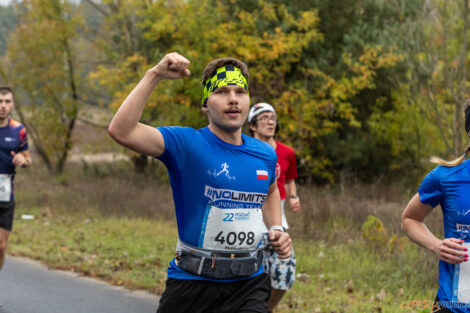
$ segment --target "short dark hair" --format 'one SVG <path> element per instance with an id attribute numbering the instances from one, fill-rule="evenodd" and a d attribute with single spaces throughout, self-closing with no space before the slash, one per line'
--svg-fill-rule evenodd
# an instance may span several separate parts
<path id="1" fill-rule="evenodd" d="M 0 84 L 0 94 L 4 95 L 8 93 L 12 93 L 12 90 L 10 86 L 1 86 Z"/>
<path id="2" fill-rule="evenodd" d="M 243 75 L 246 79 L 248 84 L 249 80 L 249 75 L 248 66 L 243 62 L 235 58 L 231 57 L 226 57 L 213 60 L 207 65 L 203 71 L 201 84 L 205 87 L 205 82 L 213 76 L 218 68 L 228 65 L 234 66 L 240 69 Z"/>
<path id="3" fill-rule="evenodd" d="M 248 123 L 248 131 L 251 137 L 254 137 L 254 132 L 251 128 L 251 126 L 257 127 L 257 119 L 258 115 L 259 115 L 266 112 L 267 111 L 263 112 L 262 112 L 255 115 L 251 121 L 251 122 Z M 276 125 L 275 134 L 277 134 L 280 128 L 278 119 L 277 121 L 276 119 Z"/>
<path id="4" fill-rule="evenodd" d="M 257 121 L 256 116 L 255 116 L 252 121 L 248 123 L 248 131 L 251 137 L 254 137 L 254 132 L 251 128 L 251 126 L 256 127 L 257 127 Z"/>

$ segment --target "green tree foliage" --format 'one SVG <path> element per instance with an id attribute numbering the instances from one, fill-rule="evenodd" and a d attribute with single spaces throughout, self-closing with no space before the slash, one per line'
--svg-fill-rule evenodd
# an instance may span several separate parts
<path id="1" fill-rule="evenodd" d="M 7 39 L 10 32 L 15 28 L 16 20 L 16 14 L 15 14 L 13 6 L 4 6 L 0 5 L 0 55 L 3 55 L 5 51 L 7 44 Z"/>
<path id="2" fill-rule="evenodd" d="M 278 111 L 281 129 L 279 139 L 293 146 L 298 154 L 301 177 L 319 182 L 334 182 L 346 172 L 370 181 L 377 177 L 416 169 L 421 173 L 430 154 L 460 154 L 463 140 L 461 109 L 467 86 L 467 57 L 468 0 L 346 0 L 342 1 L 258 0 L 127 0 L 40 1 L 30 0 L 19 3 L 19 25 L 9 41 L 8 54 L 10 65 L 0 67 L 0 73 L 27 92 L 31 113 L 23 114 L 48 165 L 64 163 L 71 144 L 68 139 L 81 104 L 104 105 L 116 110 L 144 73 L 168 52 L 176 51 L 190 59 L 192 76 L 182 80 L 162 82 L 152 95 L 144 112 L 142 122 L 155 125 L 185 125 L 202 128 L 208 121 L 201 111 L 202 86 L 200 80 L 203 69 L 211 59 L 226 56 L 234 56 L 246 62 L 251 70 L 250 91 L 252 103 L 263 101 L 273 104 Z M 46 116 L 60 123 L 46 123 Z M 56 138 L 48 138 L 49 133 L 60 133 Z M 143 159 L 135 156 L 136 165 Z"/>
<path id="3" fill-rule="evenodd" d="M 389 1 L 367 0 L 347 1 L 314 1 L 308 4 L 316 8 L 321 19 L 318 27 L 320 32 L 324 34 L 324 40 L 310 46 L 303 56 L 305 64 L 331 76 L 336 81 L 342 82 L 344 77 L 354 82 L 347 89 L 350 93 L 345 96 L 343 100 L 352 109 L 353 123 L 341 116 L 332 116 L 328 120 L 338 125 L 335 131 L 319 136 L 313 143 L 311 157 L 318 160 L 321 158 L 325 160 L 325 167 L 321 170 L 337 178 L 339 172 L 350 172 L 362 179 L 369 180 L 389 172 L 393 158 L 390 154 L 390 142 L 374 135 L 369 122 L 373 114 L 382 114 L 393 109 L 393 93 L 404 76 L 403 55 L 395 43 L 394 34 L 406 20 L 415 18 L 420 10 L 419 1 Z M 300 8 L 308 5 L 300 1 L 293 1 L 290 6 Z M 354 78 L 363 74 L 363 85 L 356 85 Z M 353 62 L 359 70 L 350 70 Z"/>
<path id="4" fill-rule="evenodd" d="M 386 112 L 374 112 L 369 122 L 374 137 L 380 142 L 385 142 L 389 145 L 392 158 L 388 164 L 390 168 L 406 170 L 417 168 L 419 172 L 430 166 L 428 160 L 430 155 L 439 154 L 450 158 L 461 154 L 465 135 L 463 129 L 463 105 L 465 97 L 468 97 L 468 84 L 466 76 L 467 60 L 466 62 L 468 29 L 468 1 L 445 1 L 437 0 L 435 1 L 417 1 L 421 8 L 416 16 L 405 16 L 400 26 L 396 28 L 391 39 L 403 57 L 402 66 L 404 75 L 393 75 L 392 78 L 396 86 L 390 98 L 393 104 L 393 109 Z"/>
<path id="5" fill-rule="evenodd" d="M 446 155 L 454 155 L 461 154 L 464 135 L 463 128 L 463 106 L 468 93 L 466 69 L 467 44 L 469 15 L 467 0 L 455 1 L 435 1 L 428 2 L 419 26 L 415 31 L 412 43 L 404 51 L 408 53 L 409 79 L 409 86 L 404 86 L 405 90 L 410 89 L 413 93 L 415 101 L 420 101 L 422 105 L 421 110 L 422 114 L 435 125 L 440 140 L 444 145 Z"/>
<path id="6" fill-rule="evenodd" d="M 351 100 L 358 97 L 363 90 L 375 89 L 376 71 L 394 66 L 399 58 L 390 51 L 377 45 L 363 46 L 355 52 L 344 50 L 338 54 L 337 71 L 330 71 L 331 67 L 320 68 L 319 64 L 333 64 L 317 51 L 326 41 L 331 32 L 319 32 L 320 15 L 317 9 L 294 8 L 288 4 L 268 1 L 224 1 L 215 3 L 211 1 L 158 1 L 152 2 L 135 0 L 119 6 L 117 1 L 104 1 L 100 8 L 105 14 L 104 40 L 100 42 L 110 61 L 110 65 L 101 65 L 92 75 L 115 99 L 110 106 L 117 108 L 147 68 L 156 62 L 167 52 L 177 51 L 192 60 L 192 76 L 182 81 L 167 82 L 158 87 L 144 113 L 144 121 L 156 124 L 183 124 L 198 127 L 205 125 L 205 119 L 200 110 L 201 89 L 200 78 L 203 68 L 212 59 L 224 56 L 234 56 L 246 62 L 250 66 L 251 80 L 251 96 L 253 102 L 264 101 L 274 104 L 279 112 L 283 129 L 281 138 L 294 145 L 298 152 L 306 175 L 333 182 L 332 161 L 324 143 L 327 137 L 338 132 L 343 125 L 354 128 L 361 127 L 357 109 Z"/>
<path id="7" fill-rule="evenodd" d="M 8 63 L 8 79 L 18 92 L 27 95 L 22 99 L 17 99 L 17 109 L 23 122 L 26 126 L 40 156 L 51 171 L 58 173 L 62 172 L 72 145 L 71 137 L 81 104 L 80 99 L 80 93 L 83 89 L 77 56 L 77 51 L 79 47 L 79 29 L 83 22 L 81 17 L 75 12 L 71 2 L 63 0 L 24 0 L 19 5 L 19 22 L 15 30 L 9 38 L 7 51 Z"/>

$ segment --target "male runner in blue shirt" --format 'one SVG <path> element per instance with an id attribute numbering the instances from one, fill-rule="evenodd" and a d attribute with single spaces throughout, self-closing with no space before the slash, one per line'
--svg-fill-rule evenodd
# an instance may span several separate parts
<path id="1" fill-rule="evenodd" d="M 225 58 L 214 60 L 204 69 L 202 82 L 204 87 L 202 110 L 207 114 L 209 122 L 207 127 L 197 130 L 186 127 L 153 127 L 139 123 L 145 105 L 151 93 L 158 83 L 165 79 L 180 79 L 190 75 L 188 60 L 177 53 L 169 53 L 156 66 L 149 70 L 123 103 L 113 119 L 108 129 L 111 136 L 122 145 L 142 154 L 158 157 L 167 167 L 173 191 L 179 238 L 176 257 L 170 264 L 166 289 L 161 298 L 157 313 L 202 312 L 253 312 L 266 313 L 269 294 L 269 279 L 262 269 L 262 253 L 259 248 L 265 223 L 268 227 L 271 246 L 283 258 L 289 257 L 291 252 L 291 241 L 289 235 L 282 230 L 280 199 L 275 178 L 276 152 L 267 144 L 242 134 L 242 126 L 247 117 L 250 103 L 248 87 L 248 67 L 242 62 L 233 58 Z"/>
<path id="2" fill-rule="evenodd" d="M 27 135 L 26 130 L 22 124 L 10 118 L 10 116 L 14 108 L 14 101 L 12 91 L 8 86 L 0 86 L 0 270 L 2 269 L 5 258 L 8 238 L 12 228 L 15 204 L 14 191 L 14 176 L 16 167 L 25 167 L 30 165 L 32 161 L 28 148 Z M 0 306 L 3 305 L 0 298 Z"/>

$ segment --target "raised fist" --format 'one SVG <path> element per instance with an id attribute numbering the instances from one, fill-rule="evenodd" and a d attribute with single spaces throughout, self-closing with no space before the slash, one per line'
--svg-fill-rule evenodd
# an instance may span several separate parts
<path id="1" fill-rule="evenodd" d="M 148 71 L 156 75 L 157 78 L 162 79 L 179 79 L 190 75 L 190 72 L 188 68 L 191 62 L 181 55 L 175 52 L 165 55 L 161 61 L 155 66 Z"/>

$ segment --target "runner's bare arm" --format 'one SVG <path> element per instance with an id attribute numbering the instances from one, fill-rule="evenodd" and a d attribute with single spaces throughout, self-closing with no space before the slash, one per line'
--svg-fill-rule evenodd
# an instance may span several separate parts
<path id="1" fill-rule="evenodd" d="M 442 260 L 449 263 L 454 264 L 462 263 L 467 258 L 464 256 L 468 254 L 462 244 L 462 240 L 455 238 L 448 238 L 441 240 L 433 235 L 423 222 L 424 218 L 434 209 L 428 204 L 424 204 L 420 201 L 420 197 L 417 192 L 406 207 L 402 215 L 401 222 L 401 227 L 403 231 L 410 239 L 429 250 L 435 253 Z"/>
<path id="2" fill-rule="evenodd" d="M 160 81 L 166 79 L 179 79 L 190 75 L 189 67 L 190 63 L 187 59 L 177 53 L 171 53 L 166 55 L 156 66 L 147 71 L 143 78 L 127 97 L 113 118 L 108 128 L 109 135 L 119 143 L 124 146 L 139 153 L 152 156 L 159 156 L 165 151 L 165 144 L 162 134 L 155 128 L 139 122 L 146 104 L 153 90 Z"/>
<path id="3" fill-rule="evenodd" d="M 280 200 L 280 195 L 279 191 L 277 187 L 277 182 L 274 182 L 269 189 L 267 198 L 263 206 L 263 218 L 266 225 L 268 229 L 272 226 L 282 226 L 282 220 Z M 290 237 L 288 233 L 277 230 L 269 230 L 268 236 L 270 241 L 271 246 L 275 252 L 279 255 L 280 258 L 289 258 L 291 254 L 291 245 L 292 245 Z"/>
<path id="4" fill-rule="evenodd" d="M 294 213 L 296 213 L 300 212 L 301 208 L 300 207 L 300 202 L 298 197 L 297 196 L 297 191 L 295 182 L 294 178 L 290 180 L 286 181 L 285 185 L 286 189 L 287 198 L 289 202 L 289 204 Z M 296 196 L 296 198 L 292 198 L 291 196 Z"/>
<path id="5" fill-rule="evenodd" d="M 263 218 L 266 225 L 268 229 L 272 226 L 282 226 L 282 220 L 280 200 L 280 194 L 277 186 L 277 182 L 270 185 L 267 197 L 265 202 L 263 206 Z"/>

